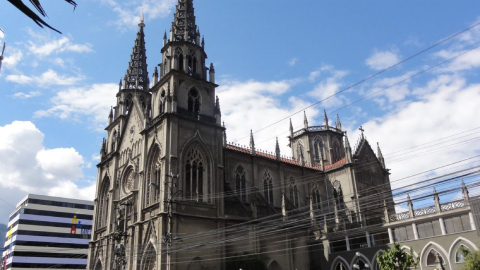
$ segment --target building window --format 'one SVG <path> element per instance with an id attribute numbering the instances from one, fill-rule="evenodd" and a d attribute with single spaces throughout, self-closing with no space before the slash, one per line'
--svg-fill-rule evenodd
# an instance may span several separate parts
<path id="1" fill-rule="evenodd" d="M 242 201 L 242 202 L 246 202 L 246 188 L 245 171 L 243 167 L 239 165 L 236 170 L 235 175 L 235 179 L 236 187 L 235 191 L 237 195 L 238 196 L 239 196 Z"/>
<path id="2" fill-rule="evenodd" d="M 97 224 L 99 228 L 106 226 L 107 217 L 108 211 L 108 195 L 110 186 L 110 182 L 108 177 L 104 178 L 99 194 L 101 195 L 98 198 L 98 210 L 96 218 L 97 218 Z"/>
<path id="3" fill-rule="evenodd" d="M 417 227 L 418 235 L 420 239 L 430 237 L 442 235 L 439 220 L 434 220 L 434 221 L 417 224 Z"/>
<path id="4" fill-rule="evenodd" d="M 184 61 L 183 52 L 181 48 L 176 48 L 174 57 L 178 60 L 177 61 L 178 70 L 184 70 Z"/>
<path id="5" fill-rule="evenodd" d="M 269 171 L 270 170 L 266 170 L 263 177 L 264 183 L 264 196 L 267 201 L 268 201 L 272 206 L 274 202 L 273 199 L 273 179 Z"/>
<path id="6" fill-rule="evenodd" d="M 336 204 L 338 208 L 342 207 L 343 203 L 344 205 L 343 193 L 340 182 L 339 181 L 335 181 L 333 185 L 334 188 L 333 193 L 335 201 Z"/>
<path id="7" fill-rule="evenodd" d="M 395 242 L 399 242 L 404 241 L 416 239 L 414 237 L 413 229 L 412 225 L 406 225 L 408 226 L 398 227 L 393 230 Z"/>
<path id="8" fill-rule="evenodd" d="M 193 88 L 189 91 L 188 96 L 188 111 L 193 113 L 197 116 L 200 112 L 200 97 L 198 91 L 194 88 Z"/>
<path id="9" fill-rule="evenodd" d="M 443 258 L 436 250 L 432 249 L 431 249 L 428 254 L 427 257 L 427 263 L 426 261 L 427 266 L 436 266 L 437 264 L 436 259 L 437 261 L 437 254 L 439 259 L 443 266 L 444 264 L 445 266 L 445 260 L 444 262 Z"/>
<path id="10" fill-rule="evenodd" d="M 465 256 L 462 250 L 468 251 L 469 249 L 464 245 L 460 245 L 460 246 L 457 250 L 456 254 L 455 255 L 455 262 L 458 263 L 464 263 L 465 261 Z"/>
<path id="11" fill-rule="evenodd" d="M 165 91 L 164 89 L 161 93 L 161 95 L 159 101 L 159 114 L 162 114 L 164 111 L 164 105 L 165 97 L 166 93 L 165 95 Z"/>
<path id="12" fill-rule="evenodd" d="M 145 187 L 145 205 L 147 206 L 155 203 L 159 201 L 160 194 L 161 172 L 161 168 L 160 157 L 161 151 L 158 145 L 155 145 L 155 147 L 151 153 L 148 163 L 147 167 Z"/>
<path id="13" fill-rule="evenodd" d="M 320 193 L 318 189 L 319 188 L 314 188 L 316 189 L 312 190 L 312 194 L 311 194 L 313 202 L 313 208 L 321 209 L 321 198 Z"/>
<path id="14" fill-rule="evenodd" d="M 205 165 L 206 165 L 202 156 L 198 148 L 194 147 L 188 152 L 185 167 L 185 188 L 186 198 L 192 200 L 199 202 L 204 202 L 204 191 L 209 191 L 205 187 L 205 174 L 206 176 Z"/>
<path id="15" fill-rule="evenodd" d="M 455 233 L 460 232 L 471 230 L 470 220 L 468 215 L 460 215 L 462 216 L 458 216 L 450 218 L 445 218 L 444 221 L 447 234 Z"/>
<path id="16" fill-rule="evenodd" d="M 299 207 L 298 196 L 298 191 L 296 183 L 294 177 L 290 177 L 290 201 L 292 202 L 294 206 L 298 208 Z"/>
<path id="17" fill-rule="evenodd" d="M 320 161 L 324 156 L 323 147 L 323 143 L 322 139 L 318 136 L 316 136 L 314 140 L 314 154 L 315 160 Z"/>
<path id="18" fill-rule="evenodd" d="M 333 152 L 332 163 L 334 163 L 341 159 L 341 155 L 340 146 L 339 142 L 335 139 L 334 138 L 333 145 Z"/>
<path id="19" fill-rule="evenodd" d="M 117 133 L 115 129 L 113 132 L 111 144 L 111 150 L 112 152 L 116 150 L 115 149 L 117 138 Z"/>
<path id="20" fill-rule="evenodd" d="M 131 108 L 133 104 L 133 98 L 132 94 L 128 94 L 125 100 L 125 114 L 128 114 L 131 109 Z"/>

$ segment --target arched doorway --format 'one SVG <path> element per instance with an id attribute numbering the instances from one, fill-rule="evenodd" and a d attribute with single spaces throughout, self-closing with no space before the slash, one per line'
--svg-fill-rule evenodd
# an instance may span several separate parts
<path id="1" fill-rule="evenodd" d="M 281 270 L 281 266 L 275 261 L 272 261 L 268 267 L 268 270 Z"/>

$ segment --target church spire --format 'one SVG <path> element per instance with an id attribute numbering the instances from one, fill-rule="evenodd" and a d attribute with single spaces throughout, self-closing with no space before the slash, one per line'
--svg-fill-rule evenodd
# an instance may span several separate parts
<path id="1" fill-rule="evenodd" d="M 385 163 L 380 147 L 378 141 L 377 143 L 377 157 L 381 164 L 384 169 L 385 167 Z"/>
<path id="2" fill-rule="evenodd" d="M 307 129 L 308 129 L 308 122 L 305 110 L 304 113 L 304 128 Z"/>
<path id="3" fill-rule="evenodd" d="M 172 24 L 172 33 L 173 41 L 187 41 L 196 44 L 200 46 L 201 45 L 196 42 L 200 40 L 197 37 L 197 26 L 195 22 L 195 18 L 193 4 L 193 0 L 178 0 L 178 4 L 176 6 L 176 11 L 174 15 L 174 20 Z"/>
<path id="4" fill-rule="evenodd" d="M 338 114 L 337 113 L 337 117 L 336 128 L 339 130 L 343 129 L 342 128 L 340 119 Z"/>
<path id="5" fill-rule="evenodd" d="M 328 119 L 325 109 L 324 112 L 324 123 L 323 123 L 325 127 L 326 125 L 328 128 Z"/>
<path id="6" fill-rule="evenodd" d="M 131 56 L 128 69 L 125 78 L 125 82 L 123 87 L 126 89 L 132 89 L 143 90 L 148 91 L 149 87 L 149 81 L 147 69 L 146 54 L 144 35 L 144 31 L 143 28 L 145 27 L 144 20 L 143 11 L 139 25 L 138 23 L 139 28 Z"/>
<path id="7" fill-rule="evenodd" d="M 347 132 L 345 130 L 345 149 L 346 163 L 352 163 L 352 152 L 350 144 L 347 136 Z"/>
<path id="8" fill-rule="evenodd" d="M 251 129 L 250 140 L 250 148 L 251 148 L 250 150 L 252 155 L 256 154 L 255 153 L 255 146 L 253 134 L 253 132 Z"/>

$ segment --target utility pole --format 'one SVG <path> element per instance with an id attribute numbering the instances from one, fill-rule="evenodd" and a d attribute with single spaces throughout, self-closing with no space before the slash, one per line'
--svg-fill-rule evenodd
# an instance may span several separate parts
<path id="1" fill-rule="evenodd" d="M 177 186 L 173 184 L 173 179 L 178 179 L 180 175 L 174 175 L 171 171 L 170 174 L 166 174 L 166 176 L 171 178 L 171 181 L 165 180 L 166 183 L 165 183 L 168 187 L 167 209 L 168 220 L 168 224 L 167 231 L 164 238 L 164 243 L 166 243 L 167 247 L 167 270 L 171 270 L 171 256 L 170 252 L 171 246 L 173 240 L 172 235 L 173 226 L 172 213 L 172 201 L 174 196 L 179 194 L 182 190 L 176 191 L 174 194 L 173 190 L 173 186 Z"/>

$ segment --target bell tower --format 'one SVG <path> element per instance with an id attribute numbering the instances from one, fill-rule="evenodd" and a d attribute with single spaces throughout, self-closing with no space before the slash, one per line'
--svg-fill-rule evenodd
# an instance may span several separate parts
<path id="1" fill-rule="evenodd" d="M 163 49 L 161 49 L 162 61 L 159 65 L 160 71 L 155 70 L 153 76 L 153 85 L 152 89 L 153 97 L 153 117 L 166 113 L 178 113 L 185 116 L 195 118 L 201 121 L 209 122 L 213 122 L 219 126 L 221 122 L 219 105 L 218 100 L 215 95 L 215 70 L 212 62 L 207 68 L 206 63 L 207 55 L 205 51 L 205 43 L 203 37 L 201 38 L 200 31 L 195 21 L 194 9 L 192 0 L 179 0 L 176 6 L 176 10 L 168 38 L 166 31 L 164 35 Z"/>

